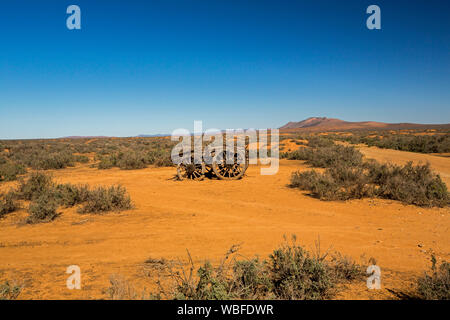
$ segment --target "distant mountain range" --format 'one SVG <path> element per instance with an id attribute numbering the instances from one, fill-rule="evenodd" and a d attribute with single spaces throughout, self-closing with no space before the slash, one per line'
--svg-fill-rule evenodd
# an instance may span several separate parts
<path id="1" fill-rule="evenodd" d="M 283 132 L 304 131 L 339 131 L 359 129 L 380 130 L 418 129 L 450 129 L 450 124 L 427 124 L 405 123 L 389 123 L 369 121 L 355 122 L 346 121 L 334 118 L 320 117 L 309 117 L 311 118 L 296 122 L 289 122 L 278 129 Z M 108 136 L 68 136 L 62 138 L 66 139 L 97 138 L 108 138 Z M 159 137 L 170 136 L 170 134 L 141 134 L 133 137 Z M 223 129 L 221 132 L 225 132 Z"/>
<path id="2" fill-rule="evenodd" d="M 446 128 L 450 128 L 450 124 L 426 124 L 404 123 L 389 123 L 369 121 L 359 122 L 350 122 L 334 118 L 320 117 L 310 117 L 310 118 L 297 122 L 290 122 L 279 128 L 282 131 L 320 131 L 327 130 L 334 131 L 339 130 L 362 129 L 387 130 L 410 129 L 427 129 Z"/>

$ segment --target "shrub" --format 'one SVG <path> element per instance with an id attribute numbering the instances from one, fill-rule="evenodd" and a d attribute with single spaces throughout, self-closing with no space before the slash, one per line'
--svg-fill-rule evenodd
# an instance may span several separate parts
<path id="1" fill-rule="evenodd" d="M 290 186 L 310 191 L 312 196 L 324 200 L 339 200 L 358 199 L 376 196 L 382 198 L 402 201 L 404 203 L 431 207 L 435 206 L 444 207 L 450 205 L 450 196 L 446 186 L 439 176 L 433 173 L 429 164 L 414 165 L 410 162 L 403 166 L 391 164 L 380 164 L 374 160 L 363 162 L 361 152 L 351 147 L 338 146 L 324 147 L 317 149 L 303 148 L 290 154 L 290 159 L 299 159 L 304 160 L 316 167 L 326 168 L 325 173 L 318 173 L 314 170 L 303 172 L 294 172 L 291 176 Z"/>
<path id="2" fill-rule="evenodd" d="M 88 200 L 90 192 L 88 185 L 74 185 L 67 183 L 69 184 L 60 184 L 56 186 L 55 191 L 55 196 L 59 203 L 64 206 L 68 207 L 72 207 L 76 205 L 84 202 Z"/>
<path id="3" fill-rule="evenodd" d="M 141 169 L 147 167 L 144 155 L 136 152 L 126 152 L 120 156 L 120 158 L 118 161 L 118 165 L 120 169 L 124 170 Z"/>
<path id="4" fill-rule="evenodd" d="M 340 186 L 336 182 L 330 175 L 321 174 L 313 170 L 303 172 L 294 172 L 291 177 L 291 182 L 290 187 L 294 187 L 298 188 L 302 190 L 306 190 L 310 191 L 312 196 L 322 200 L 336 200 L 340 199 L 338 194 L 340 190 Z"/>
<path id="5" fill-rule="evenodd" d="M 138 296 L 134 287 L 127 281 L 122 277 L 118 275 L 112 275 L 110 278 L 110 287 L 106 290 L 110 300 L 135 300 Z"/>
<path id="6" fill-rule="evenodd" d="M 84 155 L 73 155 L 74 160 L 75 162 L 84 163 L 88 163 L 89 161 L 89 157 L 88 157 Z"/>
<path id="7" fill-rule="evenodd" d="M 17 176 L 26 173 L 26 169 L 23 165 L 8 161 L 0 166 L 0 181 L 12 181 L 17 179 Z"/>
<path id="8" fill-rule="evenodd" d="M 52 221 L 57 215 L 56 209 L 57 211 L 58 204 L 49 192 L 46 192 L 41 194 L 38 198 L 32 201 L 29 206 L 29 215 L 26 221 L 27 223 L 32 224 L 43 222 L 47 222 Z"/>
<path id="9" fill-rule="evenodd" d="M 334 286 L 333 280 L 328 266 L 324 260 L 324 257 L 316 256 L 314 257 L 294 242 L 291 244 L 285 244 L 273 252 L 270 256 L 270 276 L 274 292 L 277 297 L 281 299 L 302 299 L 315 300 L 329 298 L 331 295 L 331 290 Z"/>
<path id="10" fill-rule="evenodd" d="M 28 200 L 33 200 L 37 198 L 42 194 L 47 192 L 55 186 L 50 175 L 44 173 L 38 172 L 33 172 L 30 176 L 26 181 L 22 179 L 19 183 L 18 191 L 18 195 L 21 199 Z"/>
<path id="11" fill-rule="evenodd" d="M 100 160 L 99 164 L 98 162 L 98 169 L 109 169 L 115 166 L 115 163 L 111 157 L 102 157 Z"/>
<path id="12" fill-rule="evenodd" d="M 9 281 L 5 281 L 5 282 L 0 284 L 0 300 L 13 300 L 17 299 L 21 292 L 22 288 L 22 287 L 15 284 L 11 284 Z"/>
<path id="13" fill-rule="evenodd" d="M 272 285 L 266 269 L 267 265 L 265 261 L 261 261 L 257 258 L 252 259 L 236 261 L 233 267 L 233 289 L 236 298 L 247 299 L 263 299 L 268 296 L 272 289 Z"/>
<path id="14" fill-rule="evenodd" d="M 436 264 L 436 258 L 432 255 L 432 261 L 431 274 L 425 273 L 423 277 L 419 278 L 417 282 L 417 288 L 419 295 L 420 299 L 433 300 L 450 300 L 450 263 L 443 261 L 439 267 Z"/>
<path id="15" fill-rule="evenodd" d="M 301 148 L 291 153 L 288 157 L 288 159 L 293 160 L 306 160 L 307 163 L 315 167 L 326 168 L 338 165 L 354 166 L 358 166 L 362 164 L 363 155 L 359 151 L 352 147 L 343 146 L 339 145 L 334 145 L 334 146 L 318 148 L 319 149 L 305 148 Z"/>
<path id="16" fill-rule="evenodd" d="M 53 153 L 49 153 L 43 152 L 36 158 L 30 164 L 33 169 L 41 170 L 56 169 L 62 169 L 67 167 L 74 166 L 75 160 L 74 156 L 70 152 Z"/>
<path id="17" fill-rule="evenodd" d="M 322 136 L 310 136 L 312 137 L 308 137 L 308 146 L 313 148 L 328 147 L 333 146 L 334 144 L 334 142 L 329 138 Z"/>
<path id="18" fill-rule="evenodd" d="M 180 270 L 169 263 L 164 265 L 168 271 L 168 277 L 175 282 L 171 291 L 165 290 L 158 281 L 160 291 L 154 297 L 164 297 L 170 299 L 192 299 L 196 300 L 229 299 L 324 299 L 332 297 L 336 292 L 337 284 L 358 279 L 363 274 L 362 268 L 350 259 L 339 254 L 330 262 L 326 260 L 327 255 L 321 255 L 319 246 L 313 255 L 297 244 L 295 236 L 293 236 L 292 243 L 287 242 L 274 251 L 268 258 L 262 261 L 258 258 L 237 260 L 234 258 L 229 261 L 230 256 L 238 251 L 238 246 L 231 247 L 218 267 L 214 267 L 207 261 L 198 268 L 195 276 L 195 266 L 188 251 L 189 262 L 187 271 L 182 264 Z"/>
<path id="19" fill-rule="evenodd" d="M 0 194 L 0 217 L 1 217 L 18 209 L 18 205 L 15 200 L 16 194 L 12 191 L 11 191 L 6 194 Z"/>
<path id="20" fill-rule="evenodd" d="M 377 192 L 378 196 L 389 199 L 398 200 L 410 204 L 421 206 L 437 206 L 442 207 L 447 206 L 450 202 L 450 197 L 445 184 L 441 179 L 439 175 L 434 174 L 431 170 L 429 163 L 422 165 L 413 166 L 412 162 L 408 162 L 404 167 L 391 164 L 374 164 L 369 167 L 369 175 L 374 184 L 378 185 Z"/>
<path id="21" fill-rule="evenodd" d="M 79 210 L 80 213 L 96 213 L 110 211 L 119 211 L 131 209 L 133 206 L 130 198 L 125 188 L 119 185 L 117 186 L 112 186 L 108 188 L 103 187 L 99 187 L 89 192 L 86 203 Z"/>
<path id="22" fill-rule="evenodd" d="M 341 281 L 350 281 L 358 279 L 362 279 L 366 274 L 361 265 L 358 264 L 349 257 L 345 256 L 338 252 L 337 251 L 333 257 L 332 256 L 331 263 L 331 268 L 335 278 Z"/>

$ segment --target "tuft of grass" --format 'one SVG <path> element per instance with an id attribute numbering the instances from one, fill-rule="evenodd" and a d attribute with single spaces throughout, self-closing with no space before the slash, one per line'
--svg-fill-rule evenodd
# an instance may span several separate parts
<path id="1" fill-rule="evenodd" d="M 444 261 L 438 266 L 434 254 L 431 258 L 432 263 L 431 270 L 430 274 L 426 273 L 421 277 L 417 280 L 417 289 L 419 296 L 419 298 L 427 300 L 450 300 L 450 263 Z"/>
<path id="2" fill-rule="evenodd" d="M 4 281 L 6 282 L 0 283 L 0 300 L 16 300 L 20 294 L 22 290 L 22 287 L 17 285 L 18 284 L 13 284 L 8 281 Z"/>
<path id="3" fill-rule="evenodd" d="M 332 272 L 335 278 L 341 281 L 351 281 L 361 279 L 363 279 L 366 275 L 365 271 L 361 265 L 357 263 L 351 258 L 338 252 L 336 252 L 332 257 L 331 262 L 331 266 Z"/>
<path id="4" fill-rule="evenodd" d="M 133 207 L 131 200 L 125 188 L 119 185 L 117 186 L 112 186 L 108 188 L 100 186 L 90 191 L 87 197 L 87 199 L 83 206 L 79 208 L 78 213 L 98 213 L 110 211 L 119 211 L 126 210 L 134 208 Z"/>

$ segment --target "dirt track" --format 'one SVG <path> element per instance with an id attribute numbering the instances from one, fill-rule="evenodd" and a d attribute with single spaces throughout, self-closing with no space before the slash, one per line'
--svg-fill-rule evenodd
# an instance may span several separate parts
<path id="1" fill-rule="evenodd" d="M 201 263 L 205 258 L 217 263 L 232 244 L 242 243 L 241 254 L 250 257 L 257 254 L 265 258 L 282 240 L 283 234 L 296 234 L 301 243 L 310 249 L 314 249 L 314 241 L 320 237 L 322 250 L 337 250 L 363 262 L 374 256 L 382 271 L 382 291 L 369 291 L 363 282 L 349 286 L 338 298 L 391 298 L 395 296 L 389 290 L 408 290 L 416 276 L 429 267 L 429 255 L 432 249 L 439 259 L 450 259 L 450 212 L 449 208 L 427 209 L 386 200 L 370 199 L 341 202 L 324 202 L 311 198 L 301 191 L 288 188 L 289 176 L 294 171 L 308 168 L 300 161 L 281 160 L 279 174 L 272 176 L 260 176 L 258 166 L 250 166 L 245 179 L 238 181 L 205 180 L 201 182 L 172 180 L 175 170 L 171 168 L 151 168 L 129 171 L 114 169 L 104 171 L 86 166 L 53 172 L 57 181 L 95 185 L 122 184 L 127 188 L 136 206 L 134 210 L 101 216 L 77 214 L 75 208 L 62 210 L 61 216 L 51 223 L 35 225 L 18 225 L 17 223 L 26 213 L 22 211 L 12 214 L 0 221 L 0 279 L 23 280 L 26 286 L 20 299 L 48 299 L 105 298 L 104 289 L 108 287 L 110 274 L 120 274 L 139 287 L 151 283 L 144 273 L 143 262 L 149 258 L 184 259 L 189 248 L 195 262 Z M 374 148 L 361 148 L 368 157 L 390 161 L 429 160 L 446 182 L 450 186 L 450 159 Z M 66 267 L 73 264 L 80 265 L 82 273 L 82 290 L 67 290 L 65 283 L 67 278 Z"/>

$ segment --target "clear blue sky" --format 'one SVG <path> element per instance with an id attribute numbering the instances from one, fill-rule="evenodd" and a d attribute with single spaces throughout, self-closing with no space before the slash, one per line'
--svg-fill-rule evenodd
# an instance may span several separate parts
<path id="1" fill-rule="evenodd" d="M 168 133 L 180 127 L 192 130 L 194 120 L 203 120 L 205 128 L 263 128 L 278 127 L 289 121 L 298 121 L 311 116 L 335 117 L 350 121 L 368 120 L 394 122 L 450 123 L 450 1 L 354 0 L 337 1 L 191 0 L 127 1 L 41 0 L 37 1 L 11 0 L 0 2 L 0 138 L 29 138 L 86 135 L 130 136 L 141 134 Z M 81 7 L 82 30 L 71 31 L 66 28 L 66 7 L 74 3 Z M 373 3 L 381 7 L 382 30 L 367 30 L 365 9 Z"/>

